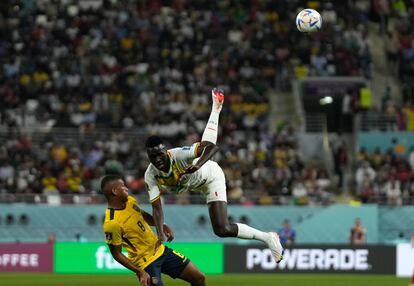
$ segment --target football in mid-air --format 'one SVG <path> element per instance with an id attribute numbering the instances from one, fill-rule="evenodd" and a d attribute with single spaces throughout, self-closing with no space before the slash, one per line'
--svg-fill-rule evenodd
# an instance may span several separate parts
<path id="1" fill-rule="evenodd" d="M 296 23 L 297 29 L 301 32 L 312 32 L 320 30 L 322 25 L 322 20 L 321 16 L 316 10 L 312 9 L 305 9 L 301 11 L 297 15 L 296 19 Z"/>

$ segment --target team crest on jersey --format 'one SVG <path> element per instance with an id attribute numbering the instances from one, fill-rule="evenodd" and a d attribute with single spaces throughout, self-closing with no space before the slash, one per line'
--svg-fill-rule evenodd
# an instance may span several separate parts
<path id="1" fill-rule="evenodd" d="M 156 277 L 152 277 L 151 276 L 152 284 L 158 284 L 158 278 Z"/>
<path id="2" fill-rule="evenodd" d="M 105 232 L 105 236 L 106 240 L 112 240 L 113 236 L 111 232 Z"/>

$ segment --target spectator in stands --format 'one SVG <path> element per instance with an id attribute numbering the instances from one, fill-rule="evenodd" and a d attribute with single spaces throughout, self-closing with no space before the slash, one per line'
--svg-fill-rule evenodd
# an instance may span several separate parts
<path id="1" fill-rule="evenodd" d="M 349 127 L 352 123 L 352 92 L 353 91 L 349 90 L 343 95 L 341 105 L 341 113 L 342 111 L 341 118 L 341 129 L 345 131 L 348 125 Z"/>
<path id="2" fill-rule="evenodd" d="M 283 245 L 291 245 L 295 243 L 296 237 L 296 231 L 293 229 L 292 228 L 289 220 L 287 219 L 286 218 L 283 222 L 283 227 L 278 230 L 279 237 L 282 244 Z"/>
<path id="3" fill-rule="evenodd" d="M 383 34 L 388 30 L 388 22 L 390 11 L 389 3 L 388 0 L 374 0 L 373 3 L 373 7 L 379 18 L 379 31 L 382 35 Z"/>
<path id="4" fill-rule="evenodd" d="M 365 160 L 357 170 L 355 175 L 356 179 L 358 193 L 360 193 L 363 191 L 363 187 L 369 184 L 373 183 L 374 180 L 376 176 L 376 173 L 374 169 L 370 166 L 369 162 L 366 161 Z"/>
<path id="5" fill-rule="evenodd" d="M 362 227 L 362 224 L 360 218 L 357 218 L 356 217 L 354 226 L 351 228 L 350 233 L 350 238 L 349 236 L 350 243 L 355 245 L 366 244 L 366 229 Z"/>
<path id="6" fill-rule="evenodd" d="M 47 239 L 47 243 L 54 244 L 56 241 L 56 235 L 53 233 L 49 233 Z"/>
<path id="7" fill-rule="evenodd" d="M 300 180 L 298 180 L 294 183 L 292 191 L 293 200 L 294 204 L 299 205 L 307 205 L 309 202 L 308 194 L 306 189 L 302 181 Z"/>
<path id="8" fill-rule="evenodd" d="M 76 233 L 75 236 L 75 241 L 78 242 L 83 243 L 89 241 L 80 233 Z"/>
<path id="9" fill-rule="evenodd" d="M 397 70 L 398 72 L 399 58 L 399 48 L 398 33 L 395 31 L 388 31 L 387 33 L 387 37 L 385 40 L 385 48 L 387 60 L 387 67 L 390 72 L 394 75 L 398 75 Z"/>
<path id="10" fill-rule="evenodd" d="M 414 146 L 411 146 L 410 151 L 408 158 L 409 166 L 410 164 L 411 171 L 414 171 Z"/>
<path id="11" fill-rule="evenodd" d="M 387 204 L 391 206 L 398 206 L 402 205 L 402 194 L 400 181 L 399 181 L 395 179 L 397 178 L 393 177 L 386 183 L 386 187 Z"/>

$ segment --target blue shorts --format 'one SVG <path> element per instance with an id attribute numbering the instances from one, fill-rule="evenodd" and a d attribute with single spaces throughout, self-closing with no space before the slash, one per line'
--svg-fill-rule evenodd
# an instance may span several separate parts
<path id="1" fill-rule="evenodd" d="M 161 277 L 161 273 L 166 274 L 175 279 L 175 278 L 179 277 L 182 272 L 190 261 L 187 257 L 176 251 L 167 247 L 165 247 L 164 253 L 157 259 L 149 265 L 144 269 L 150 276 L 151 285 L 158 286 L 162 286 L 163 284 Z"/>

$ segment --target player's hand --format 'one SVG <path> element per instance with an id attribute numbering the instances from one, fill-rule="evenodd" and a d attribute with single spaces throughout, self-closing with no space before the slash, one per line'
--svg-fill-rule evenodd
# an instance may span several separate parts
<path id="1" fill-rule="evenodd" d="M 141 286 L 150 286 L 150 276 L 146 271 L 142 270 L 136 273 L 137 276 Z"/>
<path id="2" fill-rule="evenodd" d="M 179 181 L 181 181 L 181 179 L 182 179 L 184 175 L 193 173 L 197 171 L 200 167 L 196 165 L 189 165 L 179 176 Z"/>
<path id="3" fill-rule="evenodd" d="M 159 234 L 158 237 L 158 239 L 155 245 L 154 251 L 153 255 L 155 255 L 155 254 L 159 248 L 165 241 L 164 234 Z"/>
<path id="4" fill-rule="evenodd" d="M 169 242 L 171 242 L 174 238 L 174 233 L 172 229 L 166 224 L 164 224 L 163 227 L 164 234 L 166 235 L 168 243 Z"/>

